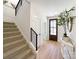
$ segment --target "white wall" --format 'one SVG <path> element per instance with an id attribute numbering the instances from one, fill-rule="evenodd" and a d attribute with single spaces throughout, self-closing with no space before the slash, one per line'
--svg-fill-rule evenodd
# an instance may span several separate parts
<path id="1" fill-rule="evenodd" d="M 44 38 L 44 37 L 49 35 L 48 33 L 48 29 L 47 25 L 48 27 L 47 20 L 47 16 L 53 16 L 58 14 L 64 10 L 67 9 L 68 10 L 74 6 L 75 6 L 76 2 L 75 4 L 75 0 L 59 0 L 61 1 L 55 0 L 36 0 L 32 1 L 32 6 L 33 4 L 32 8 L 36 11 L 34 12 L 38 12 L 36 13 L 40 15 L 38 17 L 42 16 L 40 17 L 42 18 L 40 18 L 42 22 L 41 23 L 41 30 L 42 34 L 41 32 L 42 38 L 43 40 Z M 45 25 L 43 24 L 46 23 L 46 31 L 44 28 Z M 47 33 L 44 32 L 45 30 L 46 32 Z M 45 34 L 46 34 L 46 35 L 45 36 Z M 61 34 L 61 36 L 62 36 L 62 35 Z"/>
<path id="2" fill-rule="evenodd" d="M 5 6 L 3 7 L 4 9 L 4 21 L 10 22 L 14 22 L 17 26 L 26 40 L 29 45 L 33 50 L 33 47 L 35 51 L 35 48 L 31 42 L 30 41 L 30 2 L 26 0 L 23 0 L 22 5 L 19 9 L 17 15 L 15 17 L 15 9 L 10 8 Z"/>
<path id="3" fill-rule="evenodd" d="M 35 9 L 37 5 L 33 3 L 31 3 L 31 7 L 30 18 L 30 27 L 33 28 L 38 35 L 38 47 L 39 45 L 41 42 L 40 43 L 41 39 L 41 17 L 39 13 L 38 15 L 38 11 Z"/>
<path id="4" fill-rule="evenodd" d="M 40 20 L 41 20 L 41 39 L 43 41 L 43 39 L 48 40 L 48 36 L 49 36 L 49 29 L 48 29 L 49 27 L 48 27 L 48 19 L 47 19 L 47 16 L 53 16 L 58 14 L 64 10 L 66 9 L 68 10 L 74 6 L 75 6 L 76 3 L 75 3 L 75 0 L 60 0 L 59 2 L 58 0 L 32 0 L 31 2 L 33 3 L 31 5 L 32 5 L 32 9 L 31 10 L 34 10 L 34 13 L 33 14 L 35 14 L 35 16 L 37 16 L 40 17 Z M 63 33 L 60 33 L 63 29 L 60 28 L 60 29 L 58 29 L 59 31 L 58 39 L 61 39 L 62 38 L 62 35 Z M 34 22 L 33 24 L 37 22 Z M 45 26 L 46 26 L 46 29 L 45 29 Z M 45 38 L 45 37 L 47 37 Z M 32 15 L 33 16 L 33 15 Z"/>
<path id="5" fill-rule="evenodd" d="M 26 40 L 30 40 L 30 3 L 29 3 L 24 0 L 23 0 L 22 5 L 19 9 L 16 16 L 14 17 L 16 18 L 15 21 L 16 25 L 17 25 L 21 32 L 24 36 Z"/>
<path id="6" fill-rule="evenodd" d="M 46 21 L 43 20 L 47 18 L 43 17 L 41 10 L 40 6 L 41 7 L 37 2 L 36 4 L 33 0 L 31 3 L 31 13 L 30 22 L 31 26 L 38 34 L 38 45 L 41 44 L 42 44 L 43 40 L 41 40 L 47 38 L 45 37 L 47 32 L 46 31 Z M 40 35 L 39 36 L 39 34 L 40 34 Z"/>
<path id="7" fill-rule="evenodd" d="M 18 11 L 17 16 L 15 16 L 15 9 L 12 8 L 8 6 L 4 5 L 3 6 L 3 21 L 8 22 L 15 22 L 16 24 L 17 25 L 24 36 L 26 38 L 29 40 L 30 40 L 30 3 L 26 2 L 26 0 L 24 0 L 23 3 L 23 4 L 19 10 Z"/>
<path id="8" fill-rule="evenodd" d="M 7 6 L 3 5 L 3 21 L 10 22 L 14 22 L 15 18 L 15 9 L 12 8 Z"/>

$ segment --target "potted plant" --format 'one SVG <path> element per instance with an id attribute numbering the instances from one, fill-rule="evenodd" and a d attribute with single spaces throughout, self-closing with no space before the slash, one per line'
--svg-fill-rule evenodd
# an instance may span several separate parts
<path id="1" fill-rule="evenodd" d="M 70 11 L 65 10 L 64 12 L 60 13 L 59 17 L 58 15 L 58 20 L 57 24 L 60 26 L 63 26 L 64 32 L 64 37 L 67 37 L 67 32 L 66 32 L 69 22 L 71 24 L 70 31 L 69 29 L 70 33 L 72 29 L 72 23 L 73 19 L 71 17 L 69 12 L 74 10 L 75 8 L 74 7 L 69 10 Z"/>
<path id="2" fill-rule="evenodd" d="M 66 26 L 68 19 L 68 15 L 69 15 L 67 11 L 65 9 L 65 11 L 61 13 L 58 17 L 58 22 L 56 23 L 60 26 L 63 26 L 64 32 L 64 36 L 67 37 L 67 35 L 66 28 L 67 30 Z"/>

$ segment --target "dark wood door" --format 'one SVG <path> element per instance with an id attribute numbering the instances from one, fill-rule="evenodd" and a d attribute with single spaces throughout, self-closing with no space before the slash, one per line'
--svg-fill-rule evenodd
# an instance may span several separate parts
<path id="1" fill-rule="evenodd" d="M 58 29 L 57 24 L 57 20 L 55 19 L 50 19 L 49 22 L 49 40 L 57 41 L 57 27 Z"/>

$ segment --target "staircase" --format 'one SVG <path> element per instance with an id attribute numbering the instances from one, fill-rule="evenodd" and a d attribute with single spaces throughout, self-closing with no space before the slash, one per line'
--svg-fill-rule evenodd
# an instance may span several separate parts
<path id="1" fill-rule="evenodd" d="M 36 56 L 32 50 L 29 46 L 26 41 L 21 34 L 21 33 L 18 29 L 16 25 L 14 23 L 4 22 L 3 23 L 3 59 L 36 59 Z"/>

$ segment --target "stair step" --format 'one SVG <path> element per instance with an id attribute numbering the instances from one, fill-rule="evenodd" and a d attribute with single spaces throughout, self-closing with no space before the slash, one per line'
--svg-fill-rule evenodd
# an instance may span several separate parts
<path id="1" fill-rule="evenodd" d="M 24 51 L 25 51 L 25 50 L 27 46 L 26 44 L 23 45 L 19 47 L 17 47 L 15 48 L 10 50 L 3 54 L 4 58 L 4 59 L 9 58 L 10 59 L 11 57 L 11 59 L 18 54 Z"/>
<path id="2" fill-rule="evenodd" d="M 4 25 L 3 23 L 3 28 L 17 28 L 17 26 L 15 25 Z"/>
<path id="3" fill-rule="evenodd" d="M 23 38 L 23 37 L 20 33 L 20 35 L 13 36 L 5 38 L 3 38 L 3 44 L 9 43 L 14 41 L 19 40 Z"/>
<path id="4" fill-rule="evenodd" d="M 14 25 L 14 23 L 12 22 L 3 22 L 3 24 L 8 25 L 6 24 L 11 25 L 11 24 Z"/>
<path id="5" fill-rule="evenodd" d="M 36 59 L 36 55 L 33 54 L 29 56 L 28 59 Z"/>
<path id="6" fill-rule="evenodd" d="M 32 53 L 32 49 L 29 53 L 22 58 L 19 59 L 27 59 L 25 58 L 30 59 L 34 59 L 35 56 L 33 52 Z"/>
<path id="7" fill-rule="evenodd" d="M 8 28 L 13 27 L 18 27 L 13 23 L 4 23 L 3 21 L 3 28 L 7 28 L 10 27 Z"/>
<path id="8" fill-rule="evenodd" d="M 26 41 L 21 34 L 21 33 L 17 27 L 16 24 L 7 22 L 3 22 L 3 59 L 36 59 L 34 54 L 33 54 L 32 50 L 26 42 Z"/>
<path id="9" fill-rule="evenodd" d="M 21 34 L 19 31 L 15 31 L 17 32 L 7 32 L 3 34 L 3 38 L 14 36 Z"/>
<path id="10" fill-rule="evenodd" d="M 15 44 L 19 42 L 22 42 L 24 40 L 21 39 L 13 42 L 11 42 L 3 45 L 3 47 L 13 46 L 11 45 Z"/>
<path id="11" fill-rule="evenodd" d="M 8 32 L 19 31 L 17 28 L 5 28 L 4 27 L 3 32 Z"/>
<path id="12" fill-rule="evenodd" d="M 3 22 L 3 27 L 12 26 L 10 27 L 15 26 L 17 26 L 13 23 L 5 22 Z"/>
<path id="13" fill-rule="evenodd" d="M 20 39 L 20 40 L 15 41 L 11 43 L 5 44 L 4 44 L 3 48 L 4 54 L 7 50 L 8 51 L 16 47 L 18 47 L 26 43 L 25 40 Z"/>
<path id="14" fill-rule="evenodd" d="M 23 57 L 24 57 L 30 53 L 31 51 L 31 49 L 27 49 L 29 50 L 26 50 L 23 52 L 14 57 L 16 59 L 23 59 Z"/>
<path id="15" fill-rule="evenodd" d="M 3 30 L 8 30 L 13 29 L 17 29 L 17 27 L 13 28 L 3 28 Z"/>

